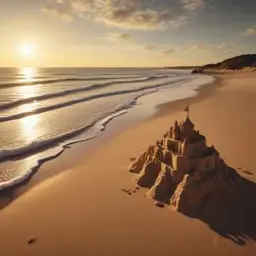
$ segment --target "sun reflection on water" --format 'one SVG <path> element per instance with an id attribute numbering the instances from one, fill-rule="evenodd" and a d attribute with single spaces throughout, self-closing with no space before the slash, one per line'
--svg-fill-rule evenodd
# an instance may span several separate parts
<path id="1" fill-rule="evenodd" d="M 30 82 L 34 80 L 37 74 L 37 72 L 36 68 L 26 67 L 25 68 L 21 68 L 19 71 L 19 73 L 21 76 L 23 81 L 26 82 Z"/>
<path id="2" fill-rule="evenodd" d="M 21 119 L 21 127 L 23 135 L 26 137 L 26 141 L 29 142 L 30 142 L 34 141 L 37 137 L 38 131 L 38 127 L 37 127 L 40 120 L 40 119 L 39 115 L 33 115 L 22 118 Z M 33 103 L 28 104 L 21 106 L 20 105 L 21 112 L 28 112 L 34 110 L 38 104 L 37 102 L 33 102 Z"/>
<path id="3" fill-rule="evenodd" d="M 40 120 L 40 119 L 39 115 L 31 115 L 20 119 L 21 129 L 23 136 L 25 136 L 26 141 L 29 143 L 33 142 L 37 137 L 38 133 L 38 127 L 37 127 Z M 37 87 L 33 85 L 22 85 L 17 87 L 18 93 L 21 97 L 22 98 L 28 98 L 33 97 L 37 95 Z M 22 78 L 23 83 L 24 82 L 32 82 L 35 78 L 37 74 L 37 70 L 35 68 L 31 68 L 25 67 L 27 68 L 21 68 L 19 72 Z M 19 106 L 20 112 L 21 113 L 28 112 L 32 111 L 36 109 L 39 103 L 35 101 L 27 104 L 23 104 Z"/>
<path id="4" fill-rule="evenodd" d="M 36 86 L 34 85 L 29 85 L 29 84 L 30 83 L 34 81 L 37 74 L 37 70 L 34 68 L 21 68 L 19 71 L 20 76 L 21 74 L 21 78 L 20 82 L 24 83 L 28 83 L 28 84 L 28 85 L 22 85 L 17 87 L 18 89 L 18 95 L 22 97 L 20 98 L 27 98 L 31 97 L 36 96 Z"/>

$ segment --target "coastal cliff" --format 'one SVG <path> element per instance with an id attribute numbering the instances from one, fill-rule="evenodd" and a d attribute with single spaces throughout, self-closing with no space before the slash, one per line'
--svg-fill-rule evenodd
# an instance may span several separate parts
<path id="1" fill-rule="evenodd" d="M 236 56 L 235 57 L 224 60 L 224 61 L 213 64 L 209 64 L 193 69 L 192 72 L 193 74 L 198 73 L 202 73 L 205 71 L 219 71 L 223 72 L 232 71 L 256 71 L 256 54 L 246 54 L 242 55 Z"/>

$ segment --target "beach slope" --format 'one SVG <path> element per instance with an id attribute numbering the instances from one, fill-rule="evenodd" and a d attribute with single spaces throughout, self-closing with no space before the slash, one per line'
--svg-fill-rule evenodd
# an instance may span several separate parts
<path id="1" fill-rule="evenodd" d="M 151 119 L 124 132 L 101 147 L 96 151 L 81 165 L 44 181 L 30 189 L 6 207 L 0 211 L 0 223 L 1 229 L 0 238 L 1 254 L 6 255 L 104 255 L 232 255 L 254 255 L 256 248 L 253 238 L 243 234 L 239 237 L 231 237 L 218 233 L 205 223 L 197 219 L 193 219 L 171 210 L 167 206 L 163 209 L 154 206 L 154 202 L 145 196 L 146 190 L 142 189 L 137 190 L 132 177 L 128 170 L 132 158 L 136 157 L 152 143 L 160 139 L 173 122 L 184 118 L 184 112 L 180 112 L 188 102 L 184 101 L 176 107 L 171 103 L 160 107 L 160 114 Z M 238 170 L 241 175 L 251 181 L 256 181 L 256 160 L 255 155 L 256 135 L 256 119 L 255 115 L 256 103 L 256 76 L 253 72 L 219 76 L 217 88 L 211 96 L 194 102 L 191 106 L 191 116 L 197 127 L 207 138 L 209 145 L 213 144 L 230 167 Z M 173 108 L 181 110 L 174 113 Z"/>

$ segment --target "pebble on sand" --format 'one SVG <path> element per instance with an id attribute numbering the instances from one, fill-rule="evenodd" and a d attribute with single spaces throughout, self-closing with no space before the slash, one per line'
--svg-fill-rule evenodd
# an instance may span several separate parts
<path id="1" fill-rule="evenodd" d="M 164 203 L 158 202 L 159 201 L 155 202 L 155 206 L 162 208 L 166 207 L 165 206 Z"/>

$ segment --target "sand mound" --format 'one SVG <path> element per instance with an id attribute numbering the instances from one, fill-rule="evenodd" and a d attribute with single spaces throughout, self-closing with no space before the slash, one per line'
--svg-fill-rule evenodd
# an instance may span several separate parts
<path id="1" fill-rule="evenodd" d="M 148 193 L 151 197 L 158 201 L 168 203 L 171 195 L 172 195 L 174 188 L 174 187 L 171 176 L 170 170 L 168 166 L 165 166 L 165 167 L 159 174 L 156 180 L 154 185 L 151 188 Z"/>
<path id="2" fill-rule="evenodd" d="M 158 175 L 161 171 L 162 163 L 157 159 L 151 156 L 148 156 L 147 160 L 144 165 L 141 171 L 136 180 L 137 184 L 142 187 L 152 187 L 154 184 L 158 176 Z"/>
<path id="3" fill-rule="evenodd" d="M 135 173 L 139 173 L 142 169 L 144 165 L 147 160 L 148 156 L 147 152 L 143 152 L 143 154 L 133 162 L 130 168 L 129 167 L 130 172 Z"/>

